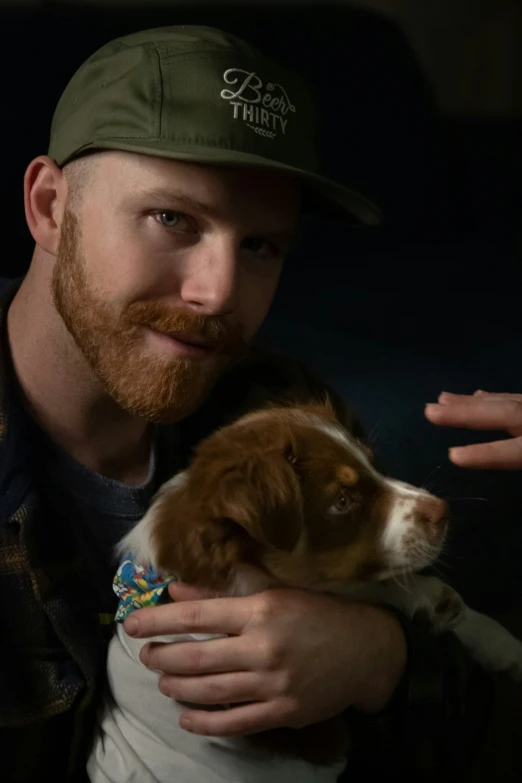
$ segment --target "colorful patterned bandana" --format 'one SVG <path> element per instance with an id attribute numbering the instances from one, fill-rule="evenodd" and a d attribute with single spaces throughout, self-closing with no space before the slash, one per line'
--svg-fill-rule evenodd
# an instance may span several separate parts
<path id="1" fill-rule="evenodd" d="M 170 582 L 175 581 L 176 577 L 170 576 L 166 577 L 157 571 L 151 566 L 144 567 L 135 563 L 130 555 L 126 555 L 119 567 L 113 581 L 113 589 L 119 599 L 119 603 L 115 618 L 116 622 L 123 622 L 128 615 L 134 610 L 149 606 L 154 606 L 158 604 L 162 595 Z"/>

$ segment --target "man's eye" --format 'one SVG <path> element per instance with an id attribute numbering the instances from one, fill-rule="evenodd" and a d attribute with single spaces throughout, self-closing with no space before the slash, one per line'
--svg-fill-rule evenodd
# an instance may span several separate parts
<path id="1" fill-rule="evenodd" d="M 246 249 L 250 251 L 255 253 L 259 253 L 264 247 L 268 254 L 270 254 L 270 245 L 264 240 L 260 238 L 254 237 L 250 237 L 252 238 L 247 238 L 242 241 L 241 246 Z"/>
<path id="2" fill-rule="evenodd" d="M 162 225 L 167 228 L 173 228 L 178 227 L 184 216 L 182 213 L 170 210 L 166 210 L 156 214 L 157 218 Z"/>

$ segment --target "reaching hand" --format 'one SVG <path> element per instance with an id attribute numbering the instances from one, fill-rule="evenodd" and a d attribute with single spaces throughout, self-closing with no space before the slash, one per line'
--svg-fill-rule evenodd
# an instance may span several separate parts
<path id="1" fill-rule="evenodd" d="M 426 406 L 425 415 L 434 424 L 443 426 L 458 427 L 480 430 L 505 430 L 512 438 L 498 441 L 452 448 L 449 453 L 450 459 L 458 466 L 477 469 L 496 469 L 513 470 L 522 469 L 522 394 L 498 393 L 490 393 L 479 390 L 472 395 L 458 395 L 442 392 L 438 399 L 438 403 L 431 403 Z"/>

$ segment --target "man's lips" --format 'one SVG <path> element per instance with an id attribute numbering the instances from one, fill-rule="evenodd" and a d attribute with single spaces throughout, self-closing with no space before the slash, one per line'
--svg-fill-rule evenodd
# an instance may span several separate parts
<path id="1" fill-rule="evenodd" d="M 192 346 L 203 348 L 209 350 L 209 351 L 216 350 L 218 346 L 210 341 L 200 337 L 194 336 L 189 336 L 178 333 L 169 332 L 164 335 L 179 342 Z"/>
<path id="2" fill-rule="evenodd" d="M 217 351 L 218 346 L 203 338 L 176 333 L 159 331 L 149 327 L 149 332 L 156 337 L 156 341 L 160 340 L 163 348 L 168 350 L 168 352 L 180 358 L 204 359 L 208 357 Z"/>

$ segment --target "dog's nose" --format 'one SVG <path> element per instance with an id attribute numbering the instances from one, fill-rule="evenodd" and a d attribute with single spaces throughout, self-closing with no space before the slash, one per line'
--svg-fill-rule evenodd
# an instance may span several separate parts
<path id="1" fill-rule="evenodd" d="M 422 522 L 426 524 L 431 534 L 436 538 L 443 533 L 446 527 L 448 521 L 449 509 L 448 504 L 443 500 L 433 496 L 429 496 L 419 500 L 417 506 L 417 512 Z"/>

